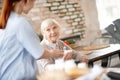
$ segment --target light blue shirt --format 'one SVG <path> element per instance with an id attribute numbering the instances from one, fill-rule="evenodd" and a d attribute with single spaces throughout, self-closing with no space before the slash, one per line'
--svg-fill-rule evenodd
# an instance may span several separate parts
<path id="1" fill-rule="evenodd" d="M 0 30 L 2 34 L 0 36 L 3 36 L 0 39 L 0 80 L 35 80 L 36 78 L 37 69 L 36 60 L 37 59 L 41 57 L 44 51 L 44 50 L 39 43 L 41 42 L 33 30 L 31 25 L 26 19 L 19 15 L 13 12 L 11 12 L 10 16 L 7 23 L 6 28 L 3 32 L 3 30 Z"/>

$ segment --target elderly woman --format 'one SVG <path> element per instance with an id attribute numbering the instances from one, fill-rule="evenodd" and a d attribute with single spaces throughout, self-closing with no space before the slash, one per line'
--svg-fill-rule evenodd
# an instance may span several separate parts
<path id="1" fill-rule="evenodd" d="M 74 59 L 76 61 L 83 62 L 87 62 L 87 59 L 84 57 L 80 57 L 82 56 L 78 54 L 73 50 L 72 49 L 72 48 L 67 45 L 61 40 L 59 39 L 60 33 L 60 26 L 58 22 L 56 20 L 52 19 L 48 19 L 44 20 L 41 24 L 41 32 L 43 36 L 43 41 L 42 39 L 41 44 L 44 48 L 49 50 L 54 49 L 65 50 L 69 50 L 72 51 L 72 59 Z M 42 59 L 38 61 L 38 65 L 40 70 L 44 70 L 47 66 L 47 65 L 55 63 L 55 60 L 58 58 L 50 58 L 48 59 Z M 40 66 L 42 66 L 42 69 L 40 69 Z M 70 51 L 67 51 L 67 53 L 68 52 Z M 66 51 L 64 52 L 66 53 Z"/>

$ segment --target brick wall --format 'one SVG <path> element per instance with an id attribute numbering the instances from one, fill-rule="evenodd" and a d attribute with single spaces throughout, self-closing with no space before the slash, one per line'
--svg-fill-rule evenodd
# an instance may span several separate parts
<path id="1" fill-rule="evenodd" d="M 99 30 L 99 26 L 97 16 L 95 0 L 65 0 L 36 0 L 35 4 L 33 8 L 29 13 L 29 14 L 23 16 L 27 16 L 29 20 L 30 19 L 33 24 L 33 27 L 37 34 L 40 35 L 40 27 L 41 21 L 42 21 L 47 18 L 53 18 L 57 20 L 61 25 L 62 29 L 61 36 L 63 37 L 69 35 L 76 34 L 74 35 L 79 34 L 80 34 L 82 38 L 86 37 L 84 38 L 91 37 L 93 34 L 93 37 L 97 35 L 95 34 L 98 34 Z M 0 7 L 2 3 L 3 2 L 0 2 Z M 92 39 L 90 38 L 86 40 L 89 41 L 89 39 Z"/>
<path id="2" fill-rule="evenodd" d="M 64 35 L 64 36 L 70 34 L 70 35 L 73 34 L 81 34 L 81 37 L 83 33 L 84 35 L 84 30 L 85 24 L 84 26 L 85 22 L 84 21 L 85 17 L 84 19 L 84 14 L 82 10 L 80 5 L 78 4 L 76 0 L 36 0 L 34 7 L 27 16 L 32 22 L 34 24 L 34 28 L 38 35 L 39 33 L 40 35 L 40 27 L 41 21 L 47 18 L 55 18 L 61 25 L 62 29 L 62 33 L 61 35 L 65 34 Z"/>

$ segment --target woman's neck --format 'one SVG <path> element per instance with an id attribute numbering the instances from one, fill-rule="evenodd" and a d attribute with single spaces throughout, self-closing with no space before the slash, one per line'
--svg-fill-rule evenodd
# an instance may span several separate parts
<path id="1" fill-rule="evenodd" d="M 22 14 L 23 10 L 23 4 L 21 0 L 20 2 L 19 2 L 14 5 L 14 9 L 13 10 L 15 13 Z"/>
<path id="2" fill-rule="evenodd" d="M 53 42 L 49 41 L 46 39 L 44 39 L 47 44 L 56 44 L 57 42 L 58 41 Z"/>

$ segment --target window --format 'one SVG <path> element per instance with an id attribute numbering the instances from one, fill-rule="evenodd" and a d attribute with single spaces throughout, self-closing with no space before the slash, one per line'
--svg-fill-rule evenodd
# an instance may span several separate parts
<path id="1" fill-rule="evenodd" d="M 100 24 L 100 28 L 101 30 L 108 26 L 108 25 L 112 23 L 112 21 L 116 20 L 116 19 L 120 18 L 120 0 L 96 0 L 96 3 L 98 12 L 98 16 Z"/>

